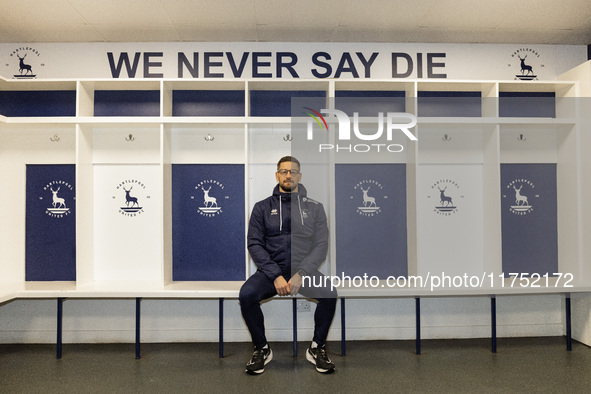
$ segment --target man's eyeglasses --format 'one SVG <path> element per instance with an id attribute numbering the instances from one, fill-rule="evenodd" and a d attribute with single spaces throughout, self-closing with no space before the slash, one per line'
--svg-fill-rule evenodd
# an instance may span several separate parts
<path id="1" fill-rule="evenodd" d="M 285 176 L 289 173 L 291 173 L 292 176 L 296 176 L 300 174 L 300 172 L 299 170 L 291 169 L 293 170 L 282 169 L 277 171 L 280 175 Z"/>

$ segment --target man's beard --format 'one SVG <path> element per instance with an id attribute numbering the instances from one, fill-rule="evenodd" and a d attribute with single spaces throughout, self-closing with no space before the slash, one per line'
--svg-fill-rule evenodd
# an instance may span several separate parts
<path id="1" fill-rule="evenodd" d="M 289 185 L 289 186 L 284 183 L 286 182 L 282 182 L 280 185 L 281 189 L 286 192 L 292 192 L 297 188 L 298 184 L 292 181 Z"/>

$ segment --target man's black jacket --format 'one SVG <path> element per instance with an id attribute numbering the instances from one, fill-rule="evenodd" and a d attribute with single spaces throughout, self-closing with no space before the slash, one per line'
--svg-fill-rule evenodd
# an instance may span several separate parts
<path id="1" fill-rule="evenodd" d="M 322 204 L 307 197 L 307 192 L 303 184 L 298 184 L 298 192 L 290 193 L 281 193 L 278 184 L 274 189 L 272 196 L 256 203 L 251 214 L 248 232 L 248 249 L 253 260 L 257 267 L 273 282 L 280 275 L 287 276 L 287 281 L 296 271 L 303 270 L 307 273 L 314 273 L 326 259 L 329 235 L 326 215 Z"/>

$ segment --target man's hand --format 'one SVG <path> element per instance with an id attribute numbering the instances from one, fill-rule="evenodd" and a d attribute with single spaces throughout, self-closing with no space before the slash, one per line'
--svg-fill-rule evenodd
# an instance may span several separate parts
<path id="1" fill-rule="evenodd" d="M 291 279 L 288 283 L 282 275 L 278 276 L 274 281 L 274 285 L 279 296 L 286 296 L 290 295 L 291 291 Z"/>
<path id="2" fill-rule="evenodd" d="M 295 273 L 292 277 L 288 283 L 290 286 L 291 295 L 296 295 L 301 287 L 302 285 L 302 278 L 300 274 L 299 273 Z"/>

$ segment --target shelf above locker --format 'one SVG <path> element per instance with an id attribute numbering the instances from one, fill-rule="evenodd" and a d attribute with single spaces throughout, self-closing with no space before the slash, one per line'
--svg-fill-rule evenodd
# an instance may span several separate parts
<path id="1" fill-rule="evenodd" d="M 76 90 L 77 80 L 46 80 L 42 79 L 26 80 L 10 80 L 0 77 L 0 91 L 41 91 L 70 90 Z"/>
<path id="2" fill-rule="evenodd" d="M 504 92 L 555 92 L 557 97 L 574 97 L 575 93 L 576 82 L 570 81 L 537 81 L 533 83 L 530 81 L 514 81 L 512 82 L 499 82 L 499 93 Z"/>
<path id="3" fill-rule="evenodd" d="M 467 118 L 457 117 L 418 117 L 417 125 L 430 124 L 441 124 L 452 125 L 456 124 L 461 125 L 468 125 L 472 124 L 477 125 L 492 125 L 496 124 L 515 125 L 575 125 L 577 121 L 575 118 L 555 118 L 523 117 L 508 117 L 504 118 L 496 117 L 471 117 Z"/>

